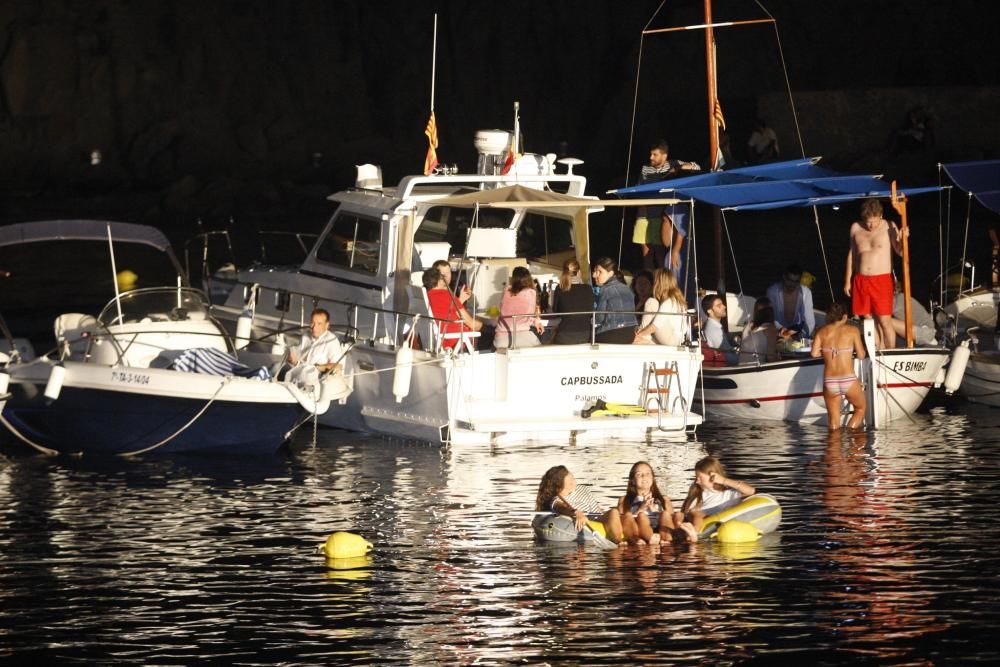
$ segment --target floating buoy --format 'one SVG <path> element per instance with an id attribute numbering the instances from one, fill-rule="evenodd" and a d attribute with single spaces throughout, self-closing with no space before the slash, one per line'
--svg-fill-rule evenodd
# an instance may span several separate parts
<path id="1" fill-rule="evenodd" d="M 744 543 L 756 541 L 761 535 L 760 531 L 750 523 L 744 521 L 734 520 L 730 520 L 721 524 L 715 534 L 715 536 L 720 542 L 727 543 Z"/>
<path id="2" fill-rule="evenodd" d="M 241 350 L 246 347 L 249 343 L 252 330 L 252 315 L 248 310 L 244 310 L 237 319 L 236 329 L 235 344 L 236 349 Z"/>
<path id="3" fill-rule="evenodd" d="M 397 350 L 395 360 L 395 368 L 392 391 L 398 404 L 408 395 L 411 381 L 413 357 L 413 348 L 408 344 L 403 344 Z"/>
<path id="4" fill-rule="evenodd" d="M 330 535 L 323 546 L 323 551 L 328 559 L 352 559 L 365 556 L 373 547 L 372 544 L 359 535 L 347 532 L 339 531 Z"/>
<path id="5" fill-rule="evenodd" d="M 969 341 L 965 340 L 954 350 L 951 358 L 945 378 L 944 386 L 946 394 L 951 395 L 959 388 L 971 354 L 969 346 Z"/>
<path id="6" fill-rule="evenodd" d="M 59 398 L 65 377 L 66 371 L 65 366 L 60 363 L 53 366 L 44 391 L 44 396 L 49 402 L 54 401 Z"/>

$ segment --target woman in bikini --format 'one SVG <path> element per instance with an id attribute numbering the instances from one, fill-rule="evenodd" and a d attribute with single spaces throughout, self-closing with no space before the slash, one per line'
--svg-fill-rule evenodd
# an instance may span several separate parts
<path id="1" fill-rule="evenodd" d="M 866 408 L 866 400 L 860 383 L 854 374 L 854 355 L 859 359 L 866 357 L 860 331 L 854 326 L 847 323 L 847 315 L 845 307 L 839 303 L 832 303 L 826 311 L 826 325 L 819 329 L 814 339 L 811 353 L 812 357 L 823 357 L 825 363 L 824 374 L 824 398 L 828 412 L 830 431 L 841 428 L 842 404 L 842 397 L 846 397 L 853 408 L 853 413 L 847 424 L 850 429 L 857 429 L 862 425 Z"/>

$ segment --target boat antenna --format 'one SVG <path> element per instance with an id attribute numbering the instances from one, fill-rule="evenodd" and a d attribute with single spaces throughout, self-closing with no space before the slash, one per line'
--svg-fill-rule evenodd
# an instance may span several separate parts
<path id="1" fill-rule="evenodd" d="M 438 13 L 434 14 L 433 30 L 432 53 L 432 72 L 431 83 L 430 106 L 430 110 L 433 115 L 435 105 L 435 92 L 436 70 L 436 53 Z"/>
<path id="2" fill-rule="evenodd" d="M 107 235 L 108 239 L 112 271 L 112 282 L 114 286 L 115 294 L 115 300 L 118 318 L 117 320 L 120 324 L 124 322 L 122 315 L 119 287 L 118 287 L 116 263 L 115 255 L 112 237 L 111 224 L 107 223 Z"/>

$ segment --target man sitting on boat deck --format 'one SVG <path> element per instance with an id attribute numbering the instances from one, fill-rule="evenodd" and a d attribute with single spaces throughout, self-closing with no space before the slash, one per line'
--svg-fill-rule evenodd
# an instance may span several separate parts
<path id="1" fill-rule="evenodd" d="M 768 287 L 766 294 L 774 310 L 775 320 L 781 327 L 781 335 L 786 338 L 796 335 L 809 338 L 815 331 L 815 316 L 811 289 L 801 283 L 802 270 L 796 263 L 790 263 L 784 270 L 781 280 Z"/>
<path id="2" fill-rule="evenodd" d="M 703 297 L 701 305 L 706 317 L 703 324 L 702 343 L 705 365 L 729 365 L 738 363 L 738 356 L 722 324 L 722 320 L 726 317 L 727 313 L 726 301 L 717 294 L 710 294 Z"/>
<path id="3" fill-rule="evenodd" d="M 424 271 L 422 278 L 423 285 L 427 293 L 428 303 L 432 316 L 441 321 L 439 325 L 441 334 L 454 334 L 462 332 L 477 332 L 481 330 L 484 322 L 473 317 L 467 310 L 462 302 L 461 297 L 452 293 L 441 271 L 433 267 Z M 450 336 L 445 338 L 442 343 L 443 348 L 453 348 L 458 344 L 460 336 Z"/>
<path id="4" fill-rule="evenodd" d="M 339 362 L 343 355 L 344 350 L 337 336 L 329 330 L 329 314 L 325 309 L 317 308 L 312 311 L 309 332 L 303 335 L 300 345 L 294 346 L 289 350 L 289 361 L 294 367 L 288 374 L 287 379 L 301 385 L 318 385 L 320 374 L 339 370 L 341 366 Z"/>

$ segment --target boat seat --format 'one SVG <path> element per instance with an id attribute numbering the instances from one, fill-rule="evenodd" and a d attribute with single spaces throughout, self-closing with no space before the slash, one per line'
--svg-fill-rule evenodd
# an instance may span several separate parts
<path id="1" fill-rule="evenodd" d="M 89 337 L 97 330 L 97 319 L 92 315 L 80 313 L 65 313 L 58 316 L 54 322 L 54 333 L 60 352 L 61 358 L 83 355 L 86 351 L 89 343 Z"/>

